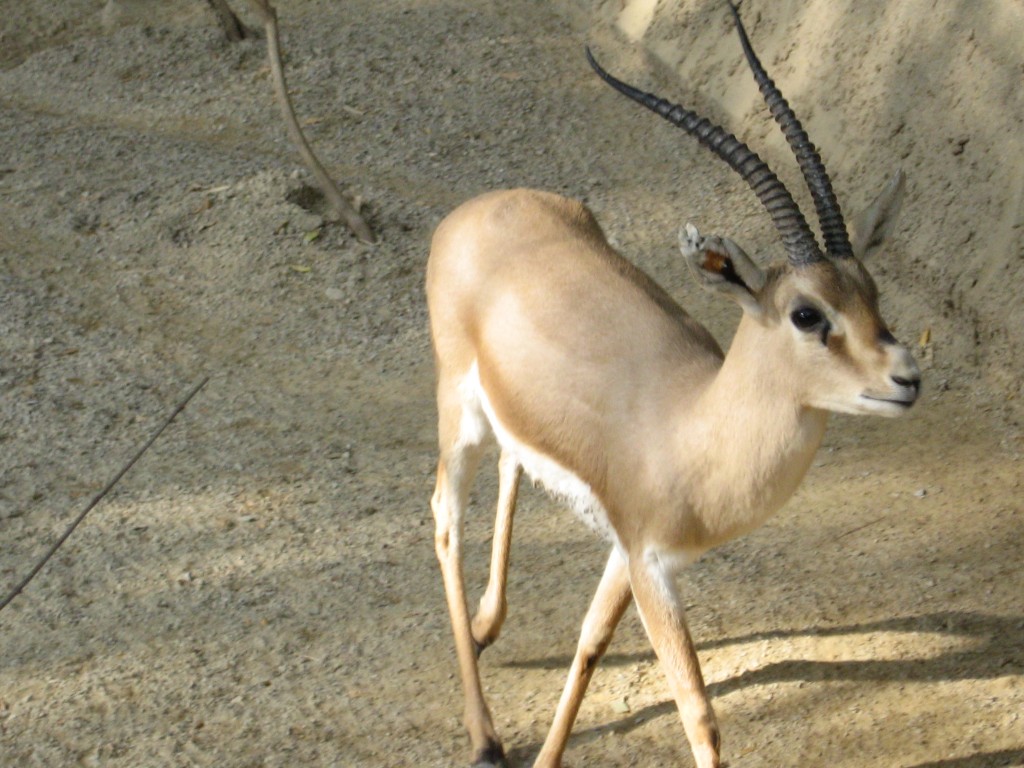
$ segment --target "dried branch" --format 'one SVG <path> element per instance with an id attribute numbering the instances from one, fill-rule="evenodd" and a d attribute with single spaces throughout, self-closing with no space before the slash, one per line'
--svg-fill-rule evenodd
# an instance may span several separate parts
<path id="1" fill-rule="evenodd" d="M 148 440 L 101 491 L 95 495 L 89 504 L 73 521 L 22 581 L 0 602 L 0 610 L 6 607 L 30 582 L 46 564 L 88 514 L 110 491 L 152 445 L 167 427 L 208 381 L 208 376 L 201 380 L 175 408 Z"/>
<path id="2" fill-rule="evenodd" d="M 376 243 L 376 237 L 365 221 L 352 204 L 345 198 L 313 152 L 301 131 L 286 85 L 280 50 L 279 35 L 276 11 L 268 0 L 248 0 L 264 25 L 267 37 L 268 53 L 274 84 L 275 94 L 283 115 L 289 135 L 326 198 L 329 206 L 337 219 L 343 220 L 350 230 L 364 243 Z"/>

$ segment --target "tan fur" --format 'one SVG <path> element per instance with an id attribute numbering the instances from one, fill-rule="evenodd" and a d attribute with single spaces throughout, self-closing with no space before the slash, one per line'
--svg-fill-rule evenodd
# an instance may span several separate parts
<path id="1" fill-rule="evenodd" d="M 541 192 L 518 190 L 486 194 L 458 208 L 436 230 L 427 270 L 427 292 L 438 379 L 440 466 L 434 500 L 437 544 L 466 694 L 466 722 L 479 764 L 496 764 L 502 749 L 482 695 L 474 650 L 495 640 L 505 616 L 504 578 L 519 469 L 516 450 L 536 453 L 582 482 L 606 513 L 616 546 L 588 616 L 556 719 L 536 765 L 557 766 L 589 677 L 632 593 L 677 702 L 699 768 L 719 766 L 718 733 L 673 580 L 675 570 L 709 548 L 752 529 L 783 504 L 801 481 L 824 434 L 827 409 L 895 414 L 916 397 L 916 390 L 917 370 L 906 350 L 893 344 L 878 313 L 876 286 L 858 261 L 775 268 L 765 274 L 734 244 L 709 238 L 689 261 L 706 274 L 706 283 L 737 299 L 745 310 L 727 357 L 710 335 L 647 276 L 611 249 L 590 212 L 578 202 Z M 479 409 L 467 387 L 474 369 L 504 443 L 500 470 L 502 489 L 491 581 L 474 622 L 466 610 L 458 540 L 470 482 L 482 444 L 475 425 Z M 810 302 L 830 319 L 831 335 L 823 340 L 794 328 L 790 313 Z M 756 277 L 757 290 L 716 279 L 733 257 L 744 260 L 741 272 Z"/>

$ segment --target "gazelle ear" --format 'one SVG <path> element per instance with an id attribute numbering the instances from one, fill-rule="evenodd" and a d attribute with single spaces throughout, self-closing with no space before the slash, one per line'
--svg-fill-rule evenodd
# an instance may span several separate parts
<path id="1" fill-rule="evenodd" d="M 893 230 L 903 199 L 905 187 L 905 175 L 902 170 L 897 170 L 881 192 L 870 205 L 853 220 L 851 244 L 855 256 L 859 259 L 869 256 L 886 240 Z"/>
<path id="2" fill-rule="evenodd" d="M 758 316 L 762 310 L 758 296 L 766 281 L 765 273 L 738 245 L 728 238 L 702 237 L 692 224 L 686 224 L 679 232 L 680 249 L 691 269 L 703 287 L 723 292 L 738 302 L 744 310 Z"/>

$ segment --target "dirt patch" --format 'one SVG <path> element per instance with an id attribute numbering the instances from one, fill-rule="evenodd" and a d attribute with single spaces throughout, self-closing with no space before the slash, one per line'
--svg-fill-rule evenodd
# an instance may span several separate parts
<path id="1" fill-rule="evenodd" d="M 224 43 L 204 3 L 181 0 L 140 17 L 137 3 L 3 3 L 0 142 L 0 578 L 10 584 L 203 372 L 214 377 L 197 401 L 27 591 L 0 616 L 0 762 L 5 765 L 450 766 L 467 758 L 453 648 L 433 551 L 429 502 L 435 461 L 433 377 L 421 283 L 431 229 L 453 205 L 485 189 L 523 184 L 584 197 L 616 243 L 726 341 L 736 316 L 690 283 L 673 243 L 681 219 L 742 240 L 752 253 L 773 251 L 770 223 L 746 189 L 697 147 L 608 91 L 585 67 L 580 44 L 589 39 L 610 68 L 676 99 L 695 92 L 695 105 L 737 126 L 790 176 L 773 131 L 735 89 L 746 87 L 738 49 L 715 3 L 685 3 L 677 15 L 654 13 L 639 47 L 614 30 L 616 10 L 544 3 L 281 2 L 279 11 L 298 112 L 327 165 L 360 197 L 382 243 L 370 248 L 324 222 L 279 122 L 261 42 Z M 901 46 L 924 67 L 924 40 L 963 93 L 964 108 L 985 96 L 1004 60 L 1021 61 L 1017 3 L 992 3 L 985 27 L 973 5 L 947 1 L 935 12 L 904 3 L 866 32 L 837 15 L 819 36 L 845 44 L 782 47 L 780 39 L 811 40 L 825 3 L 747 4 L 755 42 L 817 137 L 834 120 L 844 143 L 826 153 L 843 200 L 862 205 L 890 171 L 892 156 L 909 150 L 911 195 L 897 244 L 910 260 L 872 265 L 902 339 L 931 334 L 922 407 L 900 422 L 837 418 L 807 482 L 783 513 L 758 533 L 709 554 L 680 580 L 733 767 L 796 765 L 972 768 L 1024 765 L 1021 424 L 1004 396 L 1021 370 L 1009 323 L 1002 343 L 988 344 L 982 306 L 1017 312 L 1012 274 L 991 228 L 977 224 L 965 257 L 937 246 L 966 236 L 966 210 L 988 210 L 1011 231 L 1021 155 L 984 149 L 980 134 L 1021 117 L 1019 89 L 979 127 L 953 133 L 919 104 L 929 85 L 908 79 L 882 109 L 850 104 L 871 79 L 867 66 L 842 93 L 832 63 L 817 84 L 805 73 L 819 53 L 849 69 L 863 56 L 880 65 Z M 524 488 L 513 553 L 509 624 L 483 661 L 485 687 L 514 764 L 527 765 L 544 737 L 604 555 L 603 546 L 543 494 Z M 689 760 L 681 727 L 639 623 L 631 613 L 596 676 L 566 756 L 568 765 L 674 765 Z M 470 591 L 483 586 L 494 482 L 483 477 L 468 529 Z M 960 64 L 947 25 L 977 22 L 972 62 L 991 61 L 993 70 Z M 940 301 L 958 260 L 982 276 L 949 306 Z M 684 69 L 725 71 L 681 84 L 647 50 Z M 690 51 L 684 62 L 665 59 L 662 38 Z M 942 163 L 915 158 L 943 146 Z"/>

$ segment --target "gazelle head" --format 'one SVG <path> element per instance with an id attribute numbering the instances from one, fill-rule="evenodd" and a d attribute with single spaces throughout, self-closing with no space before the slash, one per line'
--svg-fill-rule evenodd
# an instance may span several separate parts
<path id="1" fill-rule="evenodd" d="M 623 83 L 602 69 L 587 50 L 588 59 L 597 73 L 612 87 L 680 127 L 728 163 L 750 185 L 772 218 L 788 257 L 785 264 L 764 269 L 728 238 L 702 238 L 690 224 L 680 232 L 680 249 L 702 284 L 728 295 L 744 309 L 748 327 L 757 328 L 757 352 L 781 362 L 788 385 L 807 407 L 857 414 L 900 415 L 916 401 L 920 391 L 920 371 L 910 352 L 895 339 L 879 313 L 877 286 L 861 261 L 889 235 L 902 201 L 905 177 L 899 170 L 875 200 L 855 221 L 852 240 L 823 162 L 786 100 L 767 74 L 753 50 L 734 4 L 730 4 L 743 50 L 766 103 L 793 150 L 816 207 L 825 245 L 822 249 L 789 191 L 761 158 L 729 132 L 689 110 Z"/>

